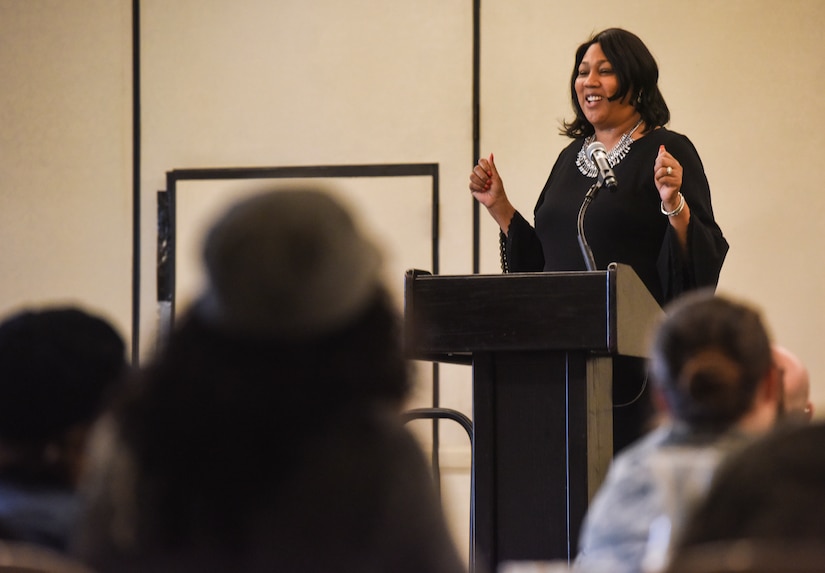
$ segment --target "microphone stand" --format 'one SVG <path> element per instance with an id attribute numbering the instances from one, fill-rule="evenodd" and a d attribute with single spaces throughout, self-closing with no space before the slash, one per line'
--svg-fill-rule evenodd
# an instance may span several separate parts
<path id="1" fill-rule="evenodd" d="M 594 258 L 591 250 L 586 240 L 584 230 L 584 219 L 587 208 L 595 197 L 602 185 L 601 176 L 590 188 L 586 194 L 582 204 L 580 208 L 577 220 L 577 237 L 587 270 L 592 271 L 597 270 Z"/>

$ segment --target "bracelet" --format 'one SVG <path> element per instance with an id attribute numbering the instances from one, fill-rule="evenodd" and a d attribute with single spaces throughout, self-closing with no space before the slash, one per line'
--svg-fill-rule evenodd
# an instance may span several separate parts
<path id="1" fill-rule="evenodd" d="M 683 195 L 680 191 L 679 194 L 680 201 L 677 207 L 672 211 L 666 211 L 662 200 L 660 208 L 662 214 L 669 217 L 673 217 L 677 216 L 681 213 L 685 206 L 685 200 Z"/>

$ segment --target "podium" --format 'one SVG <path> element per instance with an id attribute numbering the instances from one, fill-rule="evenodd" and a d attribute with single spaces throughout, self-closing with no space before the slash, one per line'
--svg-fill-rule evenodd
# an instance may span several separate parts
<path id="1" fill-rule="evenodd" d="M 623 356 L 645 360 L 649 331 L 664 312 L 629 265 L 612 264 L 604 271 L 447 276 L 412 270 L 405 276 L 405 348 L 410 359 L 472 364 L 473 404 L 472 530 L 474 539 L 473 562 L 487 573 L 495 573 L 500 562 L 527 560 L 573 560 L 577 550 L 579 529 L 590 499 L 602 481 L 613 455 L 612 432 L 612 386 L 623 381 L 613 379 L 613 358 Z"/>

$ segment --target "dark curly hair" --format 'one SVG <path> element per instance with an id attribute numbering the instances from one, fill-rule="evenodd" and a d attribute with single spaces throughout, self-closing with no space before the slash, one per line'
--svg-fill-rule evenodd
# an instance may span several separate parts
<path id="1" fill-rule="evenodd" d="M 124 340 L 108 321 L 78 308 L 55 307 L 36 310 L 26 309 L 8 317 L 0 326 L 0 438 L 18 444 L 28 444 L 55 439 L 74 425 L 93 421 L 109 395 L 128 369 Z"/>

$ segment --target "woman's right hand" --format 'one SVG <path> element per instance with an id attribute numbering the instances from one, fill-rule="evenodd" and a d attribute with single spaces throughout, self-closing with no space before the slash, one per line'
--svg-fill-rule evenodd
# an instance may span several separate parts
<path id="1" fill-rule="evenodd" d="M 502 181 L 495 167 L 493 154 L 491 153 L 489 158 L 480 158 L 470 175 L 470 179 L 469 188 L 475 199 L 489 209 L 503 196 L 506 197 Z"/>
<path id="2" fill-rule="evenodd" d="M 469 189 L 476 200 L 487 208 L 502 230 L 506 234 L 511 220 L 515 212 L 514 208 L 510 203 L 504 189 L 503 183 L 495 166 L 493 153 L 487 158 L 481 158 L 471 172 L 470 177 Z"/>

